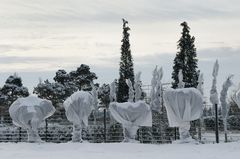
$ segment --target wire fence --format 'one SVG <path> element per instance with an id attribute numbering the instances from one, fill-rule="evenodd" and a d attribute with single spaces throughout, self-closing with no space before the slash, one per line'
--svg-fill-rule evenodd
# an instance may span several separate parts
<path id="1" fill-rule="evenodd" d="M 83 129 L 82 134 L 83 139 L 91 143 L 116 142 L 121 142 L 123 139 L 123 130 L 121 124 L 116 122 L 111 116 L 109 111 L 107 109 L 103 111 L 93 112 L 89 117 L 89 126 Z M 169 127 L 167 117 L 166 109 L 163 104 L 161 112 L 152 111 L 152 127 L 139 127 L 139 130 L 137 131 L 136 138 L 140 143 L 154 143 L 152 144 L 170 143 L 180 138 L 177 128 L 173 128 Z M 63 108 L 49 118 L 40 126 L 39 130 L 39 134 L 42 140 L 46 142 L 63 143 L 71 141 L 73 129 L 73 125 L 66 118 Z M 191 125 L 190 133 L 192 137 L 204 143 L 212 143 L 216 142 L 215 131 L 215 117 L 211 115 L 204 115 L 201 120 L 193 121 Z M 4 114 L 0 113 L 0 142 L 27 142 L 27 132 L 23 129 L 15 126 L 12 122 L 8 114 Z M 228 142 L 240 140 L 240 113 L 237 113 L 228 117 Z M 225 137 L 222 120 L 220 115 L 218 123 L 219 125 L 219 136 L 220 142 L 225 142 Z M 210 106 L 205 105 L 206 108 Z M 149 101 L 146 99 L 147 103 Z"/>
<path id="2" fill-rule="evenodd" d="M 123 130 L 121 124 L 116 122 L 110 115 L 110 113 L 106 110 L 106 117 L 104 122 L 103 112 L 98 112 L 95 119 L 92 114 L 89 118 L 89 126 L 83 129 L 82 135 L 83 139 L 91 143 L 114 142 L 121 142 L 123 139 Z M 153 112 L 153 127 L 140 127 L 137 133 L 136 138 L 140 143 L 170 143 L 175 140 L 179 139 L 178 129 L 169 127 L 167 120 L 164 115 L 157 112 Z M 71 141 L 72 134 L 73 130 L 72 123 L 68 122 L 64 117 L 59 121 L 60 116 L 55 116 L 54 118 L 50 118 L 43 123 L 39 129 L 39 134 L 42 140 L 48 142 L 58 143 L 62 143 Z M 203 123 L 199 126 L 197 121 L 192 122 L 190 132 L 193 138 L 197 139 L 205 143 L 212 143 L 216 142 L 215 137 L 215 128 L 214 117 L 203 117 Z M 17 127 L 9 121 L 0 123 L 0 142 L 27 142 L 27 133 L 24 129 Z M 236 141 L 240 140 L 240 125 L 228 125 L 228 141 Z M 223 128 L 223 126 L 220 119 L 219 122 L 219 134 L 220 142 L 223 142 L 225 139 Z"/>

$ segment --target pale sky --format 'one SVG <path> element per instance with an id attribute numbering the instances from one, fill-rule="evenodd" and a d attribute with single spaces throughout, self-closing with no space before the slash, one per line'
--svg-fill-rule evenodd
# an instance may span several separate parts
<path id="1" fill-rule="evenodd" d="M 142 71 L 142 79 L 144 84 L 150 84 L 151 76 L 152 71 L 156 65 L 163 66 L 165 72 L 163 82 L 171 82 L 171 76 L 173 61 L 175 55 L 177 51 L 177 41 L 179 40 L 181 31 L 180 22 L 187 21 L 191 29 L 191 35 L 195 36 L 197 52 L 199 60 L 199 69 L 204 73 L 206 90 L 211 86 L 211 73 L 214 62 L 217 58 L 220 64 L 219 77 L 219 92 L 221 89 L 221 84 L 229 74 L 234 74 L 235 87 L 240 81 L 240 0 L 198 0 L 200 1 L 189 0 L 98 0 L 0 0 L 0 87 L 9 75 L 17 72 L 22 78 L 24 85 L 29 87 L 30 90 L 37 85 L 39 77 L 51 80 L 58 69 L 74 70 L 83 63 L 89 65 L 92 71 L 96 73 L 99 78 L 96 82 L 105 83 L 109 83 L 119 76 L 118 73 L 122 32 L 122 23 L 121 18 L 128 19 L 130 28 L 130 40 L 132 53 L 134 60 L 135 72 Z"/>

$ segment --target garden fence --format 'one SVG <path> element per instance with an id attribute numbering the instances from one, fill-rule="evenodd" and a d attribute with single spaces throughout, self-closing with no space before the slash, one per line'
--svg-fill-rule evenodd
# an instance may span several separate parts
<path id="1" fill-rule="evenodd" d="M 123 132 L 121 124 L 117 123 L 111 116 L 109 111 L 105 110 L 92 113 L 89 118 L 89 126 L 83 129 L 82 135 L 83 139 L 91 143 L 114 142 L 121 142 L 123 139 Z M 166 111 L 163 105 L 161 113 L 153 111 L 152 113 L 153 123 L 153 127 L 140 127 L 137 133 L 136 138 L 140 143 L 153 143 L 157 144 L 164 143 L 170 143 L 179 138 L 178 130 L 175 128 L 170 128 L 168 124 Z M 39 129 L 39 134 L 43 141 L 57 143 L 62 143 L 71 141 L 72 133 L 73 130 L 72 125 L 65 117 L 64 110 L 62 113 L 58 113 L 54 115 L 48 119 L 43 123 Z M 204 143 L 215 143 L 215 117 L 211 115 L 207 116 L 203 116 L 201 120 L 198 120 L 191 123 L 191 129 L 190 131 L 193 137 L 199 140 Z M 0 130 L 0 142 L 27 142 L 27 133 L 24 129 L 14 126 L 10 118 L 5 118 L 1 117 Z M 240 114 L 236 114 L 229 116 L 228 121 L 228 141 L 235 141 L 240 140 Z M 222 120 L 220 115 L 219 120 L 219 132 L 220 142 L 225 142 Z M 150 92 L 149 91 L 150 87 L 146 85 L 145 91 L 148 97 Z M 147 103 L 149 100 L 147 97 L 146 99 Z M 205 107 L 209 107 L 209 105 L 204 105 Z"/>

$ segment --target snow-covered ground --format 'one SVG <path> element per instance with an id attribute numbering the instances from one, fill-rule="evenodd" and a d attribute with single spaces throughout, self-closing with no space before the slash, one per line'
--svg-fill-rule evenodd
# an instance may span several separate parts
<path id="1" fill-rule="evenodd" d="M 238 158 L 240 155 L 240 142 L 233 143 L 209 144 L 202 144 L 198 145 L 190 144 L 164 144 L 160 145 L 146 144 L 120 143 L 98 144 L 85 143 L 81 144 L 77 143 L 64 143 L 60 144 L 46 143 L 41 144 L 23 143 L 0 143 L 0 159 L 65 159 L 156 159 L 154 158 L 163 159 L 215 159 Z"/>

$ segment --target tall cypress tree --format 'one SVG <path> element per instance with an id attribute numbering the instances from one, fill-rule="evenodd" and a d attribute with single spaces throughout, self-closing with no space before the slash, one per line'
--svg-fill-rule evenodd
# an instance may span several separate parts
<path id="1" fill-rule="evenodd" d="M 134 74 L 133 61 L 131 53 L 130 46 L 129 38 L 130 34 L 127 32 L 131 29 L 127 26 L 128 22 L 127 21 L 123 19 L 123 36 L 121 48 L 121 54 L 120 65 L 119 74 L 120 76 L 118 82 L 117 97 L 117 101 L 120 102 L 126 102 L 128 99 L 128 87 L 126 83 L 126 79 L 130 79 L 133 84 L 134 82 Z"/>
<path id="2" fill-rule="evenodd" d="M 198 74 L 197 67 L 198 69 L 197 63 L 198 61 L 196 57 L 197 57 L 195 45 L 194 46 L 195 37 L 190 35 L 190 29 L 187 23 L 185 22 L 181 23 L 181 25 L 183 27 L 182 31 L 182 35 L 179 41 L 178 42 L 178 47 L 179 51 L 178 51 L 174 60 L 174 63 L 172 77 L 173 80 L 172 85 L 173 88 L 177 88 L 178 82 L 178 74 L 180 69 L 182 69 L 183 76 L 183 80 L 185 83 L 185 87 L 197 87 L 198 82 Z"/>

